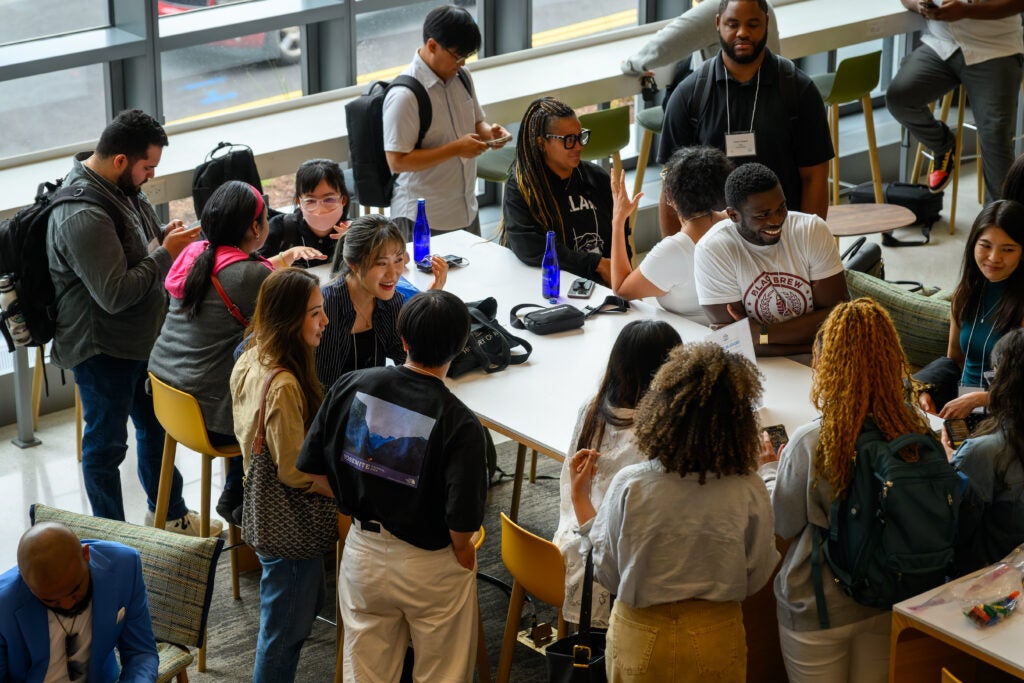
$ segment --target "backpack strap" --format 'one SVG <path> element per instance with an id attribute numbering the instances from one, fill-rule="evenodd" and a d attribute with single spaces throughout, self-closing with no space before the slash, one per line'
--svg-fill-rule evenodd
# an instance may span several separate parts
<path id="1" fill-rule="evenodd" d="M 69 202 L 78 201 L 89 203 L 101 207 L 108 215 L 114 224 L 116 233 L 120 240 L 124 240 L 126 229 L 124 216 L 121 210 L 107 195 L 88 185 L 60 186 L 54 193 L 51 199 L 49 208 L 50 210 L 57 205 Z M 39 191 L 42 192 L 42 184 Z"/>
<path id="2" fill-rule="evenodd" d="M 427 92 L 423 85 L 415 77 L 405 74 L 401 74 L 393 79 L 387 88 L 389 90 L 394 87 L 405 87 L 412 91 L 416 97 L 419 109 L 420 127 L 415 148 L 420 148 L 424 137 L 432 122 L 432 106 Z"/>
<path id="3" fill-rule="evenodd" d="M 820 627 L 824 630 L 830 628 L 830 623 L 823 586 L 822 567 L 822 542 L 821 537 L 826 531 L 814 525 L 809 525 L 812 531 L 811 573 L 815 596 L 816 608 Z M 835 513 L 835 504 L 833 504 L 833 513 Z"/>
<path id="4" fill-rule="evenodd" d="M 694 109 L 692 102 L 689 111 L 690 124 L 692 129 L 696 130 L 700 119 L 704 117 L 709 107 L 715 79 L 714 69 L 719 57 L 703 61 L 696 74 L 694 93 L 700 93 L 696 109 Z"/>
<path id="5" fill-rule="evenodd" d="M 777 61 L 778 74 L 778 81 L 785 109 L 789 117 L 791 125 L 795 124 L 799 118 L 799 104 L 797 95 L 796 80 L 796 67 L 792 61 L 779 55 L 773 55 Z"/>
<path id="6" fill-rule="evenodd" d="M 593 315 L 601 313 L 616 313 L 625 312 L 631 307 L 627 299 L 614 295 L 608 295 L 602 303 L 597 306 L 585 306 L 583 310 L 585 311 L 585 318 L 589 318 Z"/>

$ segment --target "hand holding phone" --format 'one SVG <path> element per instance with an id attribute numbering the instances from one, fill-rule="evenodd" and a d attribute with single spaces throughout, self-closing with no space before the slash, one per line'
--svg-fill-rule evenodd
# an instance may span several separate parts
<path id="1" fill-rule="evenodd" d="M 506 135 L 486 141 L 487 147 L 493 148 L 504 144 L 508 142 L 512 139 L 512 135 L 507 133 Z"/>

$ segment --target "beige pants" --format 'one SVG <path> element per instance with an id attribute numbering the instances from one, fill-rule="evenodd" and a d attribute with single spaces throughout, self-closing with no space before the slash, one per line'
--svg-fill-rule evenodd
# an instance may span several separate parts
<path id="1" fill-rule="evenodd" d="M 744 683 L 746 679 L 746 663 L 747 653 L 741 608 L 738 602 L 713 602 L 698 600 L 688 600 L 642 608 L 634 608 L 620 601 L 614 602 L 607 635 L 606 656 L 606 670 L 609 683 L 650 681 L 660 683 L 703 681 Z"/>

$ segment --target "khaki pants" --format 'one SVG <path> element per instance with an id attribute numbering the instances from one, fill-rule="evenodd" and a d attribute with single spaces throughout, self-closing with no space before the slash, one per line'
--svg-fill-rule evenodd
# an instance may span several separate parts
<path id="1" fill-rule="evenodd" d="M 703 681 L 744 683 L 746 679 L 746 663 L 747 653 L 741 608 L 738 602 L 714 602 L 698 600 L 687 600 L 643 608 L 635 608 L 616 600 L 612 610 L 606 644 L 606 671 L 609 683 L 649 681 L 661 683 Z"/>

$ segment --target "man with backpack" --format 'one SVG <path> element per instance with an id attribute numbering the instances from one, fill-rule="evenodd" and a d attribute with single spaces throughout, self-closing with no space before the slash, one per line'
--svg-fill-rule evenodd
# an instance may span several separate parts
<path id="1" fill-rule="evenodd" d="M 404 73 L 416 80 L 426 92 L 431 111 L 430 124 L 420 140 L 420 121 L 424 113 L 418 102 L 423 93 L 414 92 L 414 86 L 388 88 L 383 107 L 384 150 L 391 170 L 398 175 L 391 201 L 391 218 L 407 235 L 411 234 L 417 211 L 417 198 L 426 198 L 427 217 L 433 232 L 444 232 L 461 229 L 480 235 L 476 195 L 476 158 L 490 147 L 499 148 L 506 142 L 495 142 L 509 135 L 501 125 L 487 123 L 465 64 L 466 59 L 478 51 L 481 43 L 480 31 L 471 14 L 465 9 L 453 6 L 441 6 L 428 13 L 423 26 L 423 44 Z"/>
<path id="2" fill-rule="evenodd" d="M 828 162 L 834 155 L 823 101 L 812 81 L 789 61 L 766 49 L 769 18 L 766 0 L 720 0 L 716 22 L 722 52 L 706 62 L 677 87 L 667 103 L 658 160 L 663 164 L 677 148 L 694 145 L 712 146 L 723 150 L 736 166 L 756 160 L 774 171 L 792 208 L 825 218 L 828 205 Z M 673 209 L 662 195 L 659 207 L 662 235 L 678 233 L 680 225 Z"/>
<path id="3" fill-rule="evenodd" d="M 168 304 L 163 281 L 174 259 L 199 234 L 199 227 L 188 229 L 178 219 L 162 229 L 154 209 L 140 188 L 151 177 L 169 140 L 159 122 L 138 109 L 120 113 L 103 131 L 95 151 L 77 154 L 63 185 L 105 197 L 104 206 L 90 201 L 65 201 L 51 210 L 45 245 L 56 296 L 56 326 L 51 354 L 55 365 L 73 371 L 80 394 L 85 424 L 82 447 L 82 467 L 87 494 L 95 516 L 125 520 L 119 468 L 127 450 L 127 422 L 130 417 L 136 429 L 139 478 L 147 495 L 150 514 L 154 511 L 161 471 L 164 431 L 154 414 L 152 399 L 145 387 L 149 354 L 160 330 Z M 199 525 L 196 513 L 189 511 L 182 497 L 182 475 L 175 469 L 167 517 L 167 530 L 197 536 Z M 220 534 L 221 524 L 211 522 L 211 534 Z"/>

